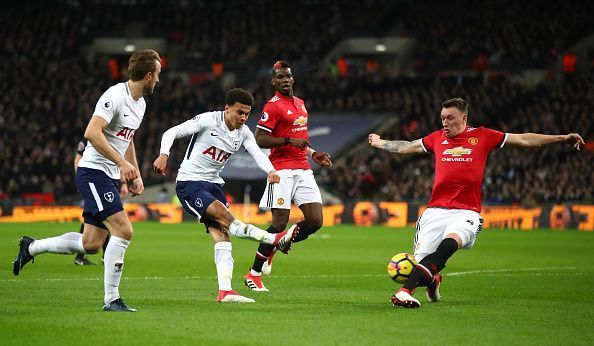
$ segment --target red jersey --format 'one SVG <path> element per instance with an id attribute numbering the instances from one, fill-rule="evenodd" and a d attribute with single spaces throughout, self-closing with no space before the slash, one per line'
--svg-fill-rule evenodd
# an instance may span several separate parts
<path id="1" fill-rule="evenodd" d="M 453 138 L 446 137 L 444 130 L 435 131 L 421 140 L 423 148 L 426 152 L 433 152 L 435 156 L 435 180 L 432 195 L 427 207 L 432 207 L 452 209 L 463 209 L 481 212 L 482 191 L 481 187 L 487 158 L 491 150 L 503 147 L 508 135 L 501 132 L 482 127 L 477 128 L 467 127 L 463 133 Z"/>
<path id="2" fill-rule="evenodd" d="M 297 97 L 288 98 L 276 91 L 275 95 L 267 102 L 263 110 L 259 121 L 256 127 L 268 132 L 271 137 L 282 138 L 287 137 L 308 139 L 308 113 L 304 105 L 304 101 Z M 287 169 L 310 169 L 306 154 L 306 149 L 300 149 L 292 145 L 288 144 L 276 148 L 272 148 L 269 157 L 276 170 Z"/>

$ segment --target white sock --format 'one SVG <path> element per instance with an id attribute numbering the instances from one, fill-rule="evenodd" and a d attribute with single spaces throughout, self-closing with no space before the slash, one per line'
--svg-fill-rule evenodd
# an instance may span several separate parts
<path id="1" fill-rule="evenodd" d="M 232 278 L 234 261 L 232 255 L 232 246 L 231 242 L 220 242 L 214 244 L 214 260 L 217 270 L 217 274 L 218 280 L 219 290 L 227 291 L 232 290 L 231 282 Z"/>
<path id="2" fill-rule="evenodd" d="M 265 231 L 250 224 L 246 224 L 236 218 L 231 224 L 229 228 L 230 233 L 240 238 L 247 239 L 263 243 L 269 244 L 273 244 L 275 239 L 275 234 L 269 233 Z"/>
<path id="3" fill-rule="evenodd" d="M 104 299 L 105 305 L 120 297 L 119 292 L 119 285 L 122 273 L 124 262 L 124 254 L 130 242 L 131 241 L 112 235 L 109 241 L 104 254 L 104 286 L 105 292 Z"/>
<path id="4" fill-rule="evenodd" d="M 258 272 L 253 269 L 250 269 L 250 274 L 253 276 L 260 276 L 263 274 L 260 272 Z"/>
<path id="5" fill-rule="evenodd" d="M 71 254 L 75 253 L 84 254 L 86 253 L 82 244 L 82 234 L 75 232 L 69 232 L 56 237 L 35 240 L 29 247 L 29 253 L 33 256 L 44 253 Z"/>

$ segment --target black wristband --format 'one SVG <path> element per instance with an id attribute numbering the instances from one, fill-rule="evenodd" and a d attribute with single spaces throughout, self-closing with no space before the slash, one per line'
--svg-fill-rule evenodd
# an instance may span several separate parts
<path id="1" fill-rule="evenodd" d="M 285 137 L 284 139 L 284 143 L 285 145 L 290 144 L 290 137 Z"/>

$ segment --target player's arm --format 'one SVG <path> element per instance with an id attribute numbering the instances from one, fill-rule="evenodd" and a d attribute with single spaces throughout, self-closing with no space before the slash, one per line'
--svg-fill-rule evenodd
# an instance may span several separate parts
<path id="1" fill-rule="evenodd" d="M 99 153 L 116 164 L 120 168 L 122 179 L 122 181 L 130 181 L 136 179 L 139 175 L 138 169 L 135 167 L 118 153 L 108 142 L 103 132 L 104 129 L 108 126 L 108 122 L 102 117 L 97 115 L 93 115 L 85 131 L 84 136 Z"/>
<path id="2" fill-rule="evenodd" d="M 303 138 L 281 137 L 274 137 L 270 136 L 269 132 L 258 127 L 255 132 L 255 138 L 258 146 L 262 148 L 273 148 L 280 147 L 286 145 L 292 145 L 298 148 L 303 149 L 309 146 L 309 144 L 307 140 Z"/>
<path id="3" fill-rule="evenodd" d="M 397 140 L 391 141 L 381 139 L 379 135 L 371 133 L 368 138 L 369 144 L 374 147 L 388 151 L 395 154 L 404 155 L 417 154 L 424 153 L 423 147 L 420 139 L 412 141 Z"/>
<path id="4" fill-rule="evenodd" d="M 578 152 L 585 144 L 583 139 L 578 133 L 572 133 L 564 135 L 549 135 L 533 133 L 524 133 L 518 134 L 508 133 L 507 136 L 506 144 L 514 146 L 532 148 L 555 143 L 566 142 L 570 143 Z"/>
<path id="5" fill-rule="evenodd" d="M 332 162 L 330 158 L 330 155 L 326 152 L 319 152 L 310 147 L 307 147 L 306 151 L 308 156 L 312 158 L 314 162 L 321 166 L 326 167 L 332 166 Z"/>
<path id="6" fill-rule="evenodd" d="M 129 183 L 125 182 L 121 183 L 128 186 L 123 186 L 121 190 L 122 196 L 123 198 L 127 193 L 127 189 L 134 194 L 132 195 L 138 195 L 142 193 L 144 189 L 143 181 L 140 173 L 139 176 L 135 179 Z M 133 139 L 129 145 L 125 153 L 125 157 L 126 161 L 130 162 L 138 171 L 139 169 L 135 149 L 135 145 Z"/>
<path id="7" fill-rule="evenodd" d="M 76 174 L 77 170 L 78 164 L 81 159 L 82 159 L 82 155 L 81 154 L 77 152 L 76 154 L 73 162 L 74 166 L 74 171 Z"/>
<path id="8" fill-rule="evenodd" d="M 164 176 L 167 165 L 168 158 L 170 154 L 170 150 L 175 140 L 201 131 L 204 127 L 204 121 L 201 120 L 201 116 L 199 115 L 192 119 L 169 129 L 163 133 L 161 143 L 159 156 L 156 159 L 153 164 L 153 170 Z"/>
<path id="9" fill-rule="evenodd" d="M 260 168 L 261 169 L 268 174 L 267 178 L 269 183 L 275 184 L 280 182 L 280 178 L 277 173 L 269 158 L 265 155 L 257 144 L 253 135 L 250 131 L 244 140 L 243 145 L 247 151 L 252 157 Z"/>

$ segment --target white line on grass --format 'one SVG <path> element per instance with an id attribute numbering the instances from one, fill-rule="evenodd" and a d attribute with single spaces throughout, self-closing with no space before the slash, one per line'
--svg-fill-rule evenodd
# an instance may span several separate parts
<path id="1" fill-rule="evenodd" d="M 517 272 L 535 272 L 529 274 L 535 276 L 555 276 L 566 275 L 562 271 L 583 269 L 586 267 L 575 267 L 550 267 L 520 268 L 490 269 L 469 271 L 445 273 L 445 276 L 483 275 L 495 276 L 496 275 L 511 275 Z M 288 275 L 272 276 L 276 278 L 353 278 L 385 277 L 388 274 L 318 274 L 320 275 Z M 27 278 L 1 279 L 0 282 L 44 281 L 48 282 L 61 281 L 98 281 L 104 279 L 101 277 L 80 277 L 76 278 Z M 144 277 L 125 277 L 124 275 L 123 280 L 160 280 L 173 279 L 196 280 L 216 279 L 216 276 L 194 276 L 172 277 L 160 277 L 156 276 Z M 566 274 L 575 275 L 588 275 L 588 273 L 580 272 L 572 272 Z"/>

